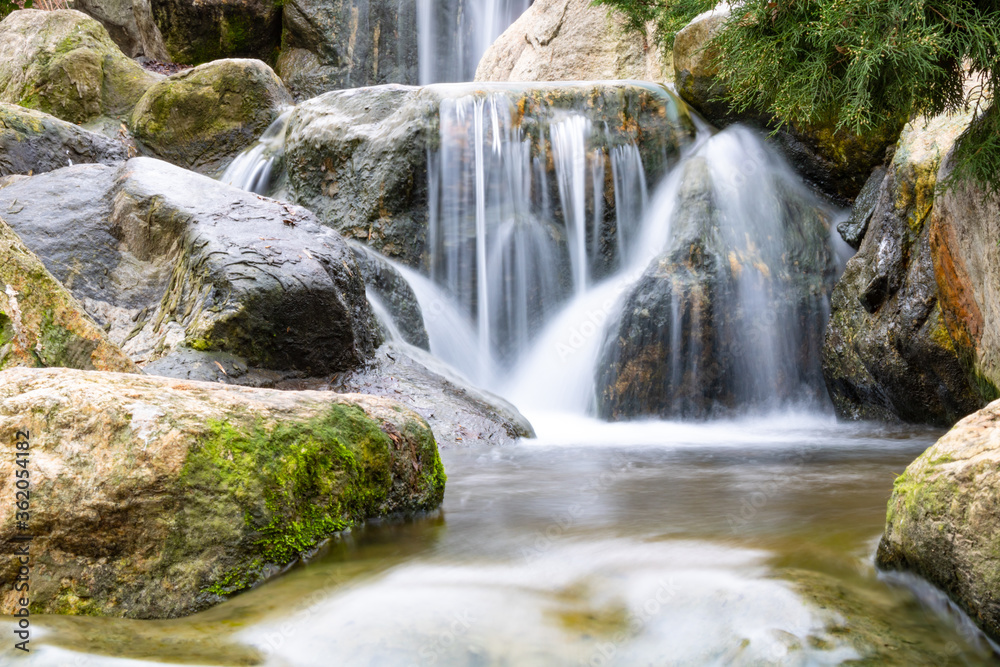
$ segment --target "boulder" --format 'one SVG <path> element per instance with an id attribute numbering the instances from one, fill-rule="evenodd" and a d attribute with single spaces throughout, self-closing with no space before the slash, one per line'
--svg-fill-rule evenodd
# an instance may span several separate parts
<path id="1" fill-rule="evenodd" d="M 364 285 L 351 250 L 336 233 L 317 224 L 314 215 L 299 207 L 263 198 L 158 160 L 136 157 L 117 169 L 96 165 L 79 165 L 17 181 L 0 190 L 0 213 L 118 344 L 139 364 L 152 362 L 180 347 L 232 353 L 259 367 L 316 374 L 352 369 L 370 356 L 380 338 L 365 296 Z"/>
<path id="2" fill-rule="evenodd" d="M 0 374 L 1 473 L 14 480 L 16 432 L 26 432 L 29 444 L 30 517 L 27 528 L 32 540 L 31 611 L 36 613 L 171 619 L 197 612 L 272 577 L 334 534 L 367 519 L 435 509 L 443 499 L 445 477 L 432 431 L 419 415 L 393 401 L 370 396 L 261 390 L 144 376 L 49 369 L 13 369 Z M 12 587 L 17 571 L 14 484 L 6 484 L 0 494 L 0 549 L 5 557 L 0 576 L 5 591 L 0 600 L 3 613 L 13 613 L 18 595 Z"/>
<path id="3" fill-rule="evenodd" d="M 592 81 L 621 79 L 642 80 L 666 83 L 673 79 L 672 66 L 659 47 L 652 25 L 641 35 L 627 30 L 625 17 L 618 11 L 594 4 L 589 0 L 536 0 L 489 48 L 483 56 L 476 72 L 476 81 Z"/>
<path id="4" fill-rule="evenodd" d="M 215 61 L 172 75 L 152 86 L 139 101 L 131 115 L 130 126 L 135 138 L 143 150 L 154 156 L 195 171 L 212 174 L 224 168 L 242 151 L 255 143 L 286 106 L 291 105 L 291 97 L 273 70 L 260 60 L 230 59 Z"/>
<path id="5" fill-rule="evenodd" d="M 392 320 L 391 324 L 398 332 L 403 341 L 429 351 L 429 340 L 422 311 L 412 287 L 389 260 L 361 244 L 352 242 L 351 246 L 366 286 L 370 301 L 374 296 L 385 310 L 385 314 Z"/>
<path id="6" fill-rule="evenodd" d="M 121 52 L 100 23 L 80 12 L 69 10 L 48 11 L 34 10 L 18 10 L 7 16 L 0 24 L 0 41 L 4 46 L 5 57 L 0 60 L 0 102 L 7 102 L 42 111 L 73 123 L 83 123 L 101 116 L 127 116 L 146 90 L 162 77 L 145 70 Z"/>
<path id="7" fill-rule="evenodd" d="M 328 387 L 340 392 L 352 392 L 382 396 L 399 401 L 425 418 L 431 426 L 441 447 L 487 445 L 509 445 L 522 438 L 536 437 L 533 428 L 514 406 L 497 396 L 473 387 L 430 354 L 411 346 L 386 343 L 377 352 L 372 364 L 333 379 Z"/>
<path id="8" fill-rule="evenodd" d="M 101 23 L 105 28 L 112 39 L 127 56 L 134 58 L 141 56 L 161 61 L 169 59 L 164 47 L 161 36 L 152 19 L 150 0 L 71 0 L 70 8 L 83 12 Z"/>
<path id="9" fill-rule="evenodd" d="M 277 62 L 277 71 L 298 99 L 307 99 L 332 90 L 378 85 L 388 83 L 417 84 L 417 3 L 392 0 L 285 0 L 283 7 L 283 34 L 282 51 Z"/>
<path id="10" fill-rule="evenodd" d="M 720 127 L 739 122 L 772 133 L 769 139 L 805 179 L 839 204 L 849 205 L 860 192 L 873 169 L 884 161 L 888 149 L 897 141 L 900 127 L 877 135 L 862 137 L 829 125 L 819 124 L 812 126 L 797 124 L 779 125 L 771 115 L 758 111 L 734 113 L 724 99 L 726 87 L 718 80 L 716 67 L 717 51 L 706 47 L 729 18 L 729 8 L 722 6 L 714 11 L 699 16 L 676 35 L 673 50 L 675 85 L 679 95 L 712 123 Z"/>
<path id="11" fill-rule="evenodd" d="M 161 36 L 169 61 L 189 65 L 197 65 L 220 59 L 235 58 L 253 58 L 273 63 L 281 45 L 281 20 L 283 3 L 272 0 L 149 0 L 153 21 Z"/>
<path id="12" fill-rule="evenodd" d="M 913 571 L 944 591 L 981 628 L 995 641 L 1000 641 L 1000 499 L 997 493 L 1000 482 L 1000 402 L 996 402 L 964 419 L 909 466 L 895 482 L 887 513 L 886 528 L 877 552 L 877 564 L 884 569 Z"/>
<path id="13" fill-rule="evenodd" d="M 699 156 L 685 162 L 666 249 L 626 292 L 617 323 L 607 331 L 596 373 L 597 413 L 605 419 L 618 420 L 648 417 L 701 418 L 740 410 L 822 400 L 823 375 L 817 361 L 823 338 L 827 301 L 836 277 L 836 263 L 830 244 L 830 222 L 827 212 L 777 164 L 762 165 L 760 179 L 732 192 L 713 161 Z M 733 128 L 709 141 L 749 140 L 749 131 Z M 723 159 L 737 159 L 727 150 Z"/>
<path id="14" fill-rule="evenodd" d="M 11 104 L 0 103 L 0 175 L 42 173 L 74 164 L 95 163 L 110 165 L 128 160 L 128 148 L 126 144 L 86 130 L 50 115 Z"/>
<path id="15" fill-rule="evenodd" d="M 444 166 L 439 158 L 443 145 L 451 151 L 451 159 L 468 150 L 475 112 L 460 113 L 477 101 L 500 104 L 532 148 L 532 155 L 551 155 L 551 129 L 570 112 L 585 116 L 592 126 L 607 130 L 593 133 L 593 147 L 608 152 L 618 145 L 638 145 L 647 180 L 654 183 L 678 157 L 681 148 L 694 137 L 694 126 L 684 106 L 662 87 L 635 83 L 581 83 L 577 84 L 463 84 L 416 87 L 389 85 L 346 91 L 334 91 L 299 104 L 292 113 L 286 135 L 285 159 L 291 200 L 316 212 L 324 223 L 408 266 L 421 269 L 428 260 L 427 234 L 431 204 L 430 181 L 441 189 L 445 180 L 463 178 L 456 165 Z M 560 198 L 553 159 L 539 161 L 550 191 L 537 195 L 555 203 Z M 604 213 L 607 218 L 614 219 L 614 195 L 606 191 Z"/>
<path id="16" fill-rule="evenodd" d="M 946 274 L 937 276 L 935 254 L 944 255 L 932 247 L 931 232 L 939 167 L 970 119 L 966 114 L 914 121 L 903 130 L 892 161 L 878 191 L 878 199 L 859 250 L 849 262 L 833 294 L 831 318 L 823 351 L 823 366 L 829 392 L 840 417 L 854 419 L 882 419 L 948 425 L 983 406 L 987 400 L 962 363 L 940 303 L 939 280 L 947 280 Z M 969 298 L 968 284 L 955 283 L 957 299 Z M 984 245 L 969 244 L 964 254 L 983 252 Z M 939 225 L 939 241 L 948 235 Z M 973 219 L 961 225 L 979 224 Z"/>
<path id="17" fill-rule="evenodd" d="M 0 217 L 0 256 L 5 257 L 0 272 L 0 370 L 17 366 L 36 367 L 56 367 L 137 373 L 136 366 L 107 336 L 87 314 L 74 297 L 57 281 L 36 256 L 27 249 L 12 229 Z"/>

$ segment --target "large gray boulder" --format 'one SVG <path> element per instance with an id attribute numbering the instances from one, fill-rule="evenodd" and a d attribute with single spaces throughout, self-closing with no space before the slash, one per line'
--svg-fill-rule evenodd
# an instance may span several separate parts
<path id="1" fill-rule="evenodd" d="M 223 169 L 243 150 L 254 143 L 292 100 L 286 88 L 271 68 L 259 60 L 247 59 L 228 59 L 214 61 L 170 76 L 152 86 L 138 102 L 130 118 L 130 127 L 140 147 L 151 155 L 189 169 L 213 175 Z"/>
<path id="2" fill-rule="evenodd" d="M 982 410 L 964 419 L 909 466 L 895 482 L 888 506 L 885 532 L 878 547 L 877 562 L 882 568 L 914 572 L 945 592 L 981 628 L 995 641 L 1000 641 L 1000 504 L 997 489 L 1000 485 L 1000 402 L 994 402 Z"/>
<path id="3" fill-rule="evenodd" d="M 599 147 L 606 151 L 623 144 L 638 145 L 647 177 L 652 183 L 664 173 L 694 136 L 694 126 L 685 106 L 661 86 L 626 82 L 563 84 L 463 84 L 416 87 L 389 85 L 355 90 L 331 92 L 297 105 L 287 128 L 285 161 L 292 200 L 316 212 L 324 223 L 398 261 L 418 269 L 427 262 L 427 236 L 430 201 L 428 185 L 439 166 L 432 160 L 444 141 L 459 151 L 469 127 L 452 126 L 448 137 L 442 137 L 441 110 L 446 103 L 454 110 L 459 100 L 505 100 L 526 141 L 531 143 L 533 154 L 551 154 L 551 127 L 570 111 L 585 114 L 594 127 L 608 128 Z M 542 162 L 551 191 L 543 195 L 559 200 L 553 160 Z M 605 195 L 604 216 L 614 219 L 613 192 Z"/>
<path id="4" fill-rule="evenodd" d="M 673 79 L 672 66 L 658 44 L 653 25 L 642 35 L 629 32 L 623 14 L 604 6 L 595 5 L 589 0 L 536 0 L 489 48 L 483 56 L 476 72 L 476 81 L 592 81 L 621 79 L 642 80 L 666 83 Z"/>
<path id="5" fill-rule="evenodd" d="M 180 347 L 236 354 L 255 366 L 320 374 L 352 369 L 370 357 L 380 338 L 352 252 L 337 234 L 317 224 L 313 214 L 301 208 L 260 197 L 151 158 L 135 158 L 117 169 L 98 165 L 80 165 L 21 180 L 0 190 L 0 213 L 118 344 L 139 364 L 152 362 Z"/>
<path id="6" fill-rule="evenodd" d="M 0 176 L 15 174 L 43 173 L 74 164 L 93 163 L 112 165 L 128 159 L 128 147 L 124 141 L 117 141 L 96 133 L 88 131 L 50 115 L 11 104 L 0 103 Z"/>
<path id="7" fill-rule="evenodd" d="M 39 110 L 73 123 L 84 123 L 102 116 L 122 117 L 129 113 L 146 90 L 162 77 L 145 70 L 121 52 L 100 23 L 80 12 L 69 10 L 48 11 L 32 10 L 19 10 L 11 13 L 0 24 L 0 42 L 4 47 L 4 56 L 0 61 L 0 102 L 8 102 Z"/>
<path id="8" fill-rule="evenodd" d="M 995 383 L 1000 380 L 995 364 L 987 362 L 978 376 L 969 364 L 978 355 L 988 360 L 996 349 L 991 333 L 985 338 L 973 304 L 988 302 L 998 283 L 993 272 L 973 269 L 970 276 L 963 260 L 968 257 L 972 267 L 981 266 L 983 253 L 995 252 L 995 244 L 971 231 L 983 225 L 982 234 L 989 234 L 991 204 L 982 195 L 966 189 L 951 192 L 940 202 L 937 197 L 939 168 L 970 119 L 966 114 L 911 122 L 902 133 L 894 157 L 880 186 L 859 251 L 849 262 L 833 294 L 831 318 L 823 351 L 824 372 L 831 397 L 840 416 L 855 419 L 881 419 L 949 425 L 997 396 Z M 963 338 L 964 323 L 970 323 L 976 335 Z M 947 316 L 941 294 L 947 294 Z"/>
<path id="9" fill-rule="evenodd" d="M 259 390 L 145 376 L 49 369 L 16 369 L 0 373 L 0 472 L 14 479 L 16 431 L 28 432 L 31 456 L 31 612 L 149 619 L 188 616 L 275 576 L 333 534 L 370 519 L 435 509 L 442 501 L 446 479 L 431 429 L 420 416 L 390 399 L 319 392 Z M 10 615 L 18 605 L 15 591 L 17 530 L 14 483 L 0 488 L 0 550 L 2 554 L 0 611 Z"/>
<path id="10" fill-rule="evenodd" d="M 283 43 L 276 69 L 298 99 L 306 99 L 333 90 L 393 83 L 418 84 L 417 3 L 394 0 L 286 0 L 283 6 Z"/>

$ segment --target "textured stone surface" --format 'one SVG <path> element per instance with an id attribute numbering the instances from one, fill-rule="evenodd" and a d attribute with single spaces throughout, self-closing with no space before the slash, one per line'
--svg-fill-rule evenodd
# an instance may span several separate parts
<path id="1" fill-rule="evenodd" d="M 126 144 L 89 131 L 41 112 L 31 110 L 12 104 L 0 103 L 0 176 L 15 174 L 42 173 L 74 164 L 89 163 L 114 164 L 128 159 L 128 148 Z"/>
<path id="2" fill-rule="evenodd" d="M 263 198 L 158 160 L 137 157 L 117 169 L 96 165 L 81 165 L 21 180 L 0 190 L 0 213 L 108 332 L 138 364 L 152 362 L 180 346 L 237 354 L 255 366 L 320 374 L 353 368 L 369 357 L 380 339 L 365 296 L 364 285 L 350 249 L 337 234 L 317 224 L 313 215 L 302 208 Z"/>
<path id="3" fill-rule="evenodd" d="M 101 116 L 126 116 L 145 91 L 161 77 L 146 71 L 120 51 L 101 24 L 80 12 L 69 10 L 48 11 L 34 10 L 18 10 L 7 16 L 0 24 L 0 44 L 4 44 L 4 56 L 0 61 L 0 102 L 8 102 L 39 110 L 73 123 L 83 123 Z"/>
<path id="4" fill-rule="evenodd" d="M 897 140 L 899 128 L 882 136 L 862 138 L 845 131 L 822 125 L 811 126 L 791 125 L 780 129 L 769 138 L 804 178 L 840 204 L 849 204 L 858 195 L 874 168 L 883 162 L 887 150 Z M 724 99 L 725 88 L 718 80 L 714 62 L 718 54 L 714 49 L 705 47 L 729 17 L 729 9 L 721 9 L 698 17 L 676 35 L 673 52 L 676 88 L 679 94 L 713 124 L 722 127 L 739 122 L 770 132 L 779 126 L 771 116 L 762 112 L 733 113 Z"/>
<path id="5" fill-rule="evenodd" d="M 394 0 L 286 0 L 283 10 L 284 28 L 282 50 L 276 68 L 280 75 L 299 99 L 310 98 L 332 90 L 378 85 L 387 83 L 418 84 L 417 3 Z"/>
<path id="6" fill-rule="evenodd" d="M 173 75 L 152 86 L 139 101 L 132 114 L 130 124 L 133 133 L 142 148 L 152 155 L 192 170 L 211 174 L 225 168 L 235 156 L 254 143 L 292 100 L 284 85 L 271 68 L 259 60 L 243 59 L 228 59 L 214 61 Z"/>
<path id="7" fill-rule="evenodd" d="M 71 8 L 82 12 L 92 17 L 101 23 L 114 41 L 124 53 L 130 57 L 143 56 L 161 61 L 169 59 L 162 42 L 162 37 L 152 20 L 150 4 L 149 0 L 70 0 Z"/>
<path id="8" fill-rule="evenodd" d="M 281 43 L 281 26 L 282 4 L 273 0 L 149 0 L 153 20 L 162 37 L 166 53 L 173 62 L 195 65 L 226 58 L 254 58 L 273 63 Z"/>
<path id="9" fill-rule="evenodd" d="M 433 435 L 422 417 L 392 401 L 369 396 L 259 390 L 144 376 L 49 369 L 16 369 L 0 373 L 0 473 L 14 480 L 15 431 L 30 433 L 31 533 L 36 536 L 32 545 L 31 612 L 150 618 L 178 617 L 204 609 L 275 574 L 335 532 L 366 519 L 435 508 L 442 501 L 445 479 Z M 12 586 L 17 571 L 14 484 L 0 488 L 0 551 L 5 557 L 0 570 L 0 610 L 12 613 L 17 595 Z"/>
<path id="10" fill-rule="evenodd" d="M 435 358 L 419 349 L 388 344 L 379 349 L 372 364 L 334 379 L 331 386 L 336 390 L 383 396 L 400 402 L 423 416 L 430 424 L 441 447 L 487 445 L 509 445 L 521 438 L 531 438 L 535 435 L 532 427 L 516 408 L 497 396 L 473 387 Z"/>
<path id="11" fill-rule="evenodd" d="M 605 6 L 594 6 L 590 0 L 536 0 L 529 9 L 494 42 L 482 57 L 476 73 L 476 81 L 591 81 L 621 79 L 644 80 L 665 83 L 674 79 L 671 63 L 665 61 L 651 27 L 641 36 L 625 29 L 625 17 Z"/>
<path id="12" fill-rule="evenodd" d="M 134 364 L 107 336 L 86 313 L 81 305 L 49 272 L 38 258 L 28 250 L 10 227 L 0 217 L 0 255 L 5 259 L 0 268 L 0 370 L 17 366 L 36 367 L 56 367 L 125 372 L 139 372 Z"/>
<path id="13" fill-rule="evenodd" d="M 985 397 L 963 367 L 942 312 L 931 235 L 931 222 L 940 165 L 969 120 L 967 116 L 941 117 L 909 124 L 902 134 L 892 162 L 878 192 L 878 199 L 858 254 L 848 262 L 846 270 L 833 295 L 831 319 L 824 348 L 824 370 L 830 394 L 840 416 L 857 419 L 902 419 L 906 421 L 947 425 L 983 406 Z M 956 282 L 953 286 L 965 295 L 970 291 Z M 983 252 L 980 246 L 967 252 Z"/>
<path id="14" fill-rule="evenodd" d="M 908 467 L 896 481 L 888 507 L 886 530 L 878 549 L 877 562 L 883 568 L 913 571 L 944 591 L 995 641 L 1000 641 L 1000 496 L 996 493 L 1000 485 L 1000 402 L 996 402 L 963 420 Z"/>

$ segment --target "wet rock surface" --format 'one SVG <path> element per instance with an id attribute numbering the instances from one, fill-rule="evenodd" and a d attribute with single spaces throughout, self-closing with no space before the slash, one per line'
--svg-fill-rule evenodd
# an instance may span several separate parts
<path id="1" fill-rule="evenodd" d="M 942 255 L 932 247 L 932 221 L 939 167 L 969 120 L 961 115 L 914 122 L 905 128 L 881 186 L 858 254 L 848 262 L 844 275 L 833 293 L 831 319 L 823 352 L 824 375 L 838 415 L 854 419 L 881 419 L 947 425 L 985 405 L 985 397 L 972 380 L 960 356 L 942 311 L 935 255 Z"/>
<path id="2" fill-rule="evenodd" d="M 253 58 L 273 63 L 281 44 L 281 27 L 282 5 L 271 0 L 243 0 L 236 2 L 229 0 L 148 0 L 153 21 L 162 38 L 167 58 L 150 54 L 154 58 L 192 65 L 197 65 L 220 59 L 235 58 Z"/>
<path id="3" fill-rule="evenodd" d="M 27 109 L 13 104 L 0 103 L 0 176 L 16 174 L 42 173 L 74 164 L 93 163 L 111 165 L 128 160 L 128 146 L 124 143 L 84 129 L 44 113 Z"/>
<path id="4" fill-rule="evenodd" d="M 200 611 L 271 577 L 335 533 L 367 519 L 435 509 L 443 499 L 445 479 L 433 434 L 419 415 L 391 400 L 368 396 L 249 389 L 144 376 L 51 369 L 14 369 L 0 373 L 0 431 L 4 453 L 0 472 L 14 478 L 15 431 L 29 431 L 32 456 L 45 465 L 32 471 L 32 526 L 34 530 L 31 611 L 37 613 L 170 619 Z M 0 516 L 0 553 L 14 554 L 16 536 L 14 485 L 0 489 L 4 501 Z M 15 610 L 17 560 L 11 556 L 0 570 L 0 580 L 7 590 L 0 599 L 5 614 Z"/>
<path id="5" fill-rule="evenodd" d="M 118 344 L 139 364 L 152 362 L 179 346 L 237 354 L 254 366 L 316 374 L 351 369 L 370 356 L 380 337 L 365 296 L 364 286 L 351 251 L 338 235 L 318 225 L 308 211 L 226 186 L 208 178 L 150 158 L 136 158 L 117 169 L 96 165 L 83 165 L 20 180 L 0 190 L 0 213 Z"/>

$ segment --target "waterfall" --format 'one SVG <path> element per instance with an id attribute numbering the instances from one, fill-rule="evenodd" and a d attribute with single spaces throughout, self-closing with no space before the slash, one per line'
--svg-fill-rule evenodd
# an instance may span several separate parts
<path id="1" fill-rule="evenodd" d="M 419 76 L 421 85 L 444 82 L 473 81 L 479 60 L 494 40 L 530 6 L 532 0 L 417 0 Z"/>
<path id="2" fill-rule="evenodd" d="M 227 168 L 219 180 L 224 183 L 263 195 L 272 195 L 278 188 L 281 174 L 283 173 L 282 164 L 284 154 L 285 132 L 293 109 L 287 109 L 269 126 L 254 146 L 240 154 Z"/>

